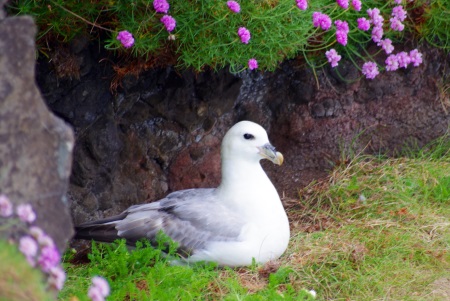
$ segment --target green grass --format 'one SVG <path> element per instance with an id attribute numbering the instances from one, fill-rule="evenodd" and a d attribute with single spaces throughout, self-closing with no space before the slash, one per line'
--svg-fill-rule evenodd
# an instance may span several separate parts
<path id="1" fill-rule="evenodd" d="M 112 246 L 94 245 L 89 264 L 79 265 L 65 264 L 68 275 L 68 280 L 59 300 L 67 300 L 76 295 L 81 300 L 87 300 L 86 294 L 91 276 L 98 275 L 106 277 L 112 285 L 112 295 L 108 300 L 311 300 L 311 296 L 303 289 L 318 291 L 317 300 L 446 300 L 445 293 L 450 293 L 450 286 L 445 280 L 450 274 L 450 137 L 447 135 L 419 151 L 409 152 L 408 156 L 396 158 L 387 158 L 368 156 L 356 156 L 346 165 L 338 166 L 332 171 L 328 180 L 310 185 L 300 191 L 299 200 L 285 200 L 292 226 L 292 238 L 288 249 L 280 260 L 264 265 L 238 269 L 218 268 L 213 265 L 179 266 L 170 266 L 162 256 L 160 251 L 142 246 L 131 252 L 121 243 Z"/>

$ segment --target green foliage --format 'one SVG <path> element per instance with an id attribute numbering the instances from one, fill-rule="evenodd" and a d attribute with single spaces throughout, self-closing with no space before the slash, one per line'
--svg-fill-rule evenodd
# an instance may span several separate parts
<path id="1" fill-rule="evenodd" d="M 97 39 L 108 49 L 148 59 L 157 57 L 168 62 L 176 62 L 177 67 L 192 68 L 200 71 L 206 66 L 217 68 L 229 66 L 234 72 L 246 68 L 249 58 L 256 58 L 261 69 L 274 70 L 281 61 L 301 54 L 312 67 L 321 67 L 326 63 L 324 51 L 332 47 L 351 59 L 368 56 L 362 50 L 371 41 L 370 31 L 366 32 L 357 29 L 356 20 L 360 17 L 367 17 L 366 9 L 378 7 L 387 21 L 395 3 L 378 0 L 363 1 L 363 8 L 359 13 L 351 8 L 344 10 L 337 5 L 335 0 L 325 0 L 309 1 L 309 8 L 305 11 L 298 9 L 294 0 L 274 0 L 240 1 L 241 12 L 236 14 L 229 10 L 225 0 L 211 0 L 169 1 L 170 9 L 168 13 L 176 19 L 177 26 L 173 33 L 175 40 L 168 40 L 169 35 L 160 20 L 163 14 L 156 13 L 153 7 L 153 0 L 81 1 L 70 1 L 58 0 L 50 1 L 17 0 L 9 2 L 8 11 L 12 14 L 28 14 L 34 16 L 39 28 L 38 43 L 42 52 L 48 51 L 47 47 L 56 41 L 70 42 L 75 36 L 82 34 Z M 415 18 L 410 17 L 406 23 L 407 31 L 420 34 L 430 42 L 439 47 L 449 48 L 449 15 L 450 6 L 448 0 L 437 0 L 433 1 L 416 1 L 406 7 Z M 336 43 L 334 28 L 325 32 L 312 26 L 312 14 L 315 10 L 328 14 L 333 21 L 339 19 L 348 21 L 350 25 L 349 42 L 345 47 Z M 134 35 L 135 45 L 128 50 L 123 48 L 116 38 L 118 31 L 127 30 Z M 236 31 L 243 26 L 251 31 L 251 39 L 248 45 L 241 43 Z M 403 33 L 385 30 L 386 35 L 395 42 L 404 39 Z"/>
<path id="2" fill-rule="evenodd" d="M 17 245 L 8 243 L 0 238 L 0 301 L 42 300 L 54 300 L 52 294 L 47 291 L 45 282 L 43 277 L 43 273 L 38 269 L 32 268 L 23 255 L 23 254 L 18 251 Z"/>

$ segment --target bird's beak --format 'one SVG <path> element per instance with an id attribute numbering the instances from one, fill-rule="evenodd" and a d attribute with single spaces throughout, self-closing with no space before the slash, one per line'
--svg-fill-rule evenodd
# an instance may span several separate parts
<path id="1" fill-rule="evenodd" d="M 260 147 L 258 147 L 259 151 L 259 153 L 262 157 L 267 159 L 278 165 L 282 165 L 284 159 L 283 155 L 275 150 L 275 147 L 268 143 Z"/>

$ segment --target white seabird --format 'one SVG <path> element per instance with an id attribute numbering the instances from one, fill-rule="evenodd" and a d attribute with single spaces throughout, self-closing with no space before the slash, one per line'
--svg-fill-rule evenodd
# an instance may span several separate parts
<path id="1" fill-rule="evenodd" d="M 76 226 L 76 238 L 110 242 L 124 237 L 130 245 L 143 238 L 153 240 L 158 232 L 162 231 L 179 244 L 179 252 L 186 262 L 208 261 L 217 263 L 222 266 L 243 266 L 252 264 L 253 258 L 258 263 L 263 263 L 281 256 L 287 248 L 290 235 L 288 219 L 275 188 L 260 165 L 260 159 L 267 159 L 281 166 L 284 157 L 270 144 L 266 131 L 258 124 L 247 121 L 241 121 L 233 126 L 226 134 L 221 144 L 221 165 L 222 181 L 218 188 L 187 189 L 171 193 L 159 201 L 146 204 L 132 206 L 117 216 Z"/>

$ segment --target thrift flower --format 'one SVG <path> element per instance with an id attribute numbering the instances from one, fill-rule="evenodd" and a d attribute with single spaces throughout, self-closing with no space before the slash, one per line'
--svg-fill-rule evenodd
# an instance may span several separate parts
<path id="1" fill-rule="evenodd" d="M 380 42 L 382 38 L 384 32 L 382 27 L 377 26 L 372 29 L 372 40 L 376 43 Z"/>
<path id="2" fill-rule="evenodd" d="M 336 38 L 337 42 L 344 46 L 346 46 L 348 39 L 347 32 L 341 30 L 337 30 L 336 33 Z"/>
<path id="3" fill-rule="evenodd" d="M 241 9 L 239 3 L 235 1 L 228 1 L 227 4 L 228 8 L 233 12 L 235 13 L 239 13 Z"/>
<path id="4" fill-rule="evenodd" d="M 133 46 L 135 41 L 131 33 L 125 30 L 126 31 L 121 31 L 118 33 L 117 40 L 119 40 L 125 48 L 129 48 Z"/>
<path id="5" fill-rule="evenodd" d="M 48 272 L 51 268 L 56 267 L 59 263 L 61 259 L 61 257 L 56 247 L 52 247 L 47 246 L 43 248 L 42 248 L 40 256 L 38 260 L 38 262 L 44 272 Z"/>
<path id="6" fill-rule="evenodd" d="M 164 25 L 167 31 L 170 32 L 174 30 L 176 26 L 176 21 L 172 16 L 168 15 L 164 15 L 160 20 Z"/>
<path id="7" fill-rule="evenodd" d="M 20 220 L 24 222 L 31 223 L 35 221 L 36 217 L 36 215 L 32 208 L 32 206 L 28 204 L 21 204 L 16 208 L 16 212 Z"/>
<path id="8" fill-rule="evenodd" d="M 330 49 L 328 52 L 327 50 L 325 54 L 326 56 L 328 61 L 331 65 L 333 68 L 337 66 L 338 66 L 338 62 L 341 60 L 341 56 L 339 55 L 335 49 Z"/>
<path id="9" fill-rule="evenodd" d="M 391 29 L 395 30 L 396 31 L 403 31 L 404 27 L 404 25 L 399 19 L 395 18 L 391 18 L 390 20 L 391 26 L 390 24 Z"/>
<path id="10" fill-rule="evenodd" d="M 0 194 L 0 217 L 8 217 L 12 215 L 13 211 L 13 206 L 8 197 L 7 196 L 2 194 L 1 196 Z"/>
<path id="11" fill-rule="evenodd" d="M 94 286 L 91 286 L 88 291 L 88 297 L 93 301 L 104 301 L 105 299 L 105 297 L 103 296 L 98 288 Z"/>
<path id="12" fill-rule="evenodd" d="M 169 9 L 169 3 L 165 0 L 154 0 L 153 3 L 154 8 L 156 12 L 161 13 L 167 13 Z"/>
<path id="13" fill-rule="evenodd" d="M 398 60 L 396 55 L 392 54 L 393 55 L 389 55 L 385 61 L 386 65 L 386 70 L 389 71 L 394 71 L 398 69 L 399 67 Z"/>
<path id="14" fill-rule="evenodd" d="M 242 43 L 247 44 L 248 44 L 249 41 L 251 37 L 250 31 L 244 27 L 240 27 L 238 30 L 238 34 L 240 38 Z"/>
<path id="15" fill-rule="evenodd" d="M 306 10 L 308 6 L 307 0 L 298 0 L 296 1 L 297 3 L 297 7 L 302 10 Z"/>
<path id="16" fill-rule="evenodd" d="M 99 288 L 99 289 L 101 293 L 104 297 L 108 296 L 110 293 L 110 288 L 108 283 L 104 278 L 97 276 L 96 276 L 92 278 L 92 282 L 95 287 Z"/>
<path id="17" fill-rule="evenodd" d="M 363 17 L 362 18 L 358 18 L 357 20 L 358 24 L 358 29 L 365 31 L 369 30 L 370 28 L 370 21 Z"/>
<path id="18" fill-rule="evenodd" d="M 411 50 L 409 54 L 410 60 L 414 67 L 416 67 L 420 65 L 423 61 L 422 58 L 422 54 L 416 49 L 412 50 Z"/>
<path id="19" fill-rule="evenodd" d="M 313 23 L 314 27 L 319 27 L 323 30 L 327 30 L 331 27 L 332 23 L 331 19 L 328 15 L 318 12 L 314 12 L 312 16 L 313 18 Z"/>
<path id="20" fill-rule="evenodd" d="M 368 79 L 374 79 L 379 73 L 377 64 L 374 62 L 365 62 L 362 67 L 362 72 L 366 77 Z"/>
<path id="21" fill-rule="evenodd" d="M 34 266 L 35 262 L 34 263 L 34 258 L 36 255 L 38 250 L 38 246 L 36 242 L 32 237 L 28 236 L 23 236 L 19 241 L 19 249 L 25 256 L 27 260 L 30 264 L 32 266 Z"/>
<path id="22" fill-rule="evenodd" d="M 352 5 L 355 11 L 360 11 L 362 7 L 362 4 L 360 0 L 352 0 Z"/>
<path id="23" fill-rule="evenodd" d="M 258 63 L 256 59 L 253 58 L 249 60 L 248 63 L 248 68 L 251 70 L 257 69 L 258 67 Z"/>
<path id="24" fill-rule="evenodd" d="M 346 9 L 347 9 L 349 5 L 349 1 L 347 0 L 337 0 L 337 3 L 341 8 Z"/>
<path id="25" fill-rule="evenodd" d="M 395 18 L 399 19 L 400 21 L 404 21 L 406 18 L 406 11 L 402 8 L 404 7 L 400 5 L 395 7 L 392 10 L 392 16 Z"/>
<path id="26" fill-rule="evenodd" d="M 388 38 L 381 40 L 377 45 L 382 47 L 386 54 L 390 54 L 394 50 L 394 46 L 392 45 L 392 41 Z"/>
<path id="27" fill-rule="evenodd" d="M 369 14 L 371 25 L 372 23 L 375 27 L 376 26 L 382 27 L 384 20 L 384 19 L 380 14 L 380 12 L 378 8 L 374 8 L 372 9 L 368 9 L 367 12 L 368 16 Z"/>
<path id="28" fill-rule="evenodd" d="M 66 279 L 66 275 L 64 271 L 58 266 L 50 269 L 49 273 L 48 284 L 50 287 L 54 288 L 59 291 L 63 288 L 64 283 Z"/>
<path id="29" fill-rule="evenodd" d="M 400 68 L 407 68 L 408 65 L 411 61 L 409 54 L 403 51 L 404 52 L 401 52 L 396 55 L 397 57 L 398 63 Z"/>
<path id="30" fill-rule="evenodd" d="M 336 20 L 335 23 L 336 28 L 338 31 L 342 31 L 346 33 L 350 32 L 349 31 L 349 26 L 347 22 L 346 21 Z"/>

